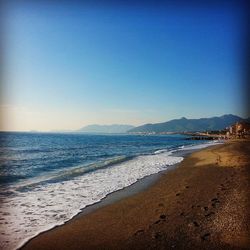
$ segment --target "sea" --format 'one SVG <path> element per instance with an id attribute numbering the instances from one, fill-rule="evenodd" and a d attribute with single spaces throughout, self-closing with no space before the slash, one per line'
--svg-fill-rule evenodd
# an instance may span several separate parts
<path id="1" fill-rule="evenodd" d="M 192 149 L 197 149 L 209 146 L 212 142 L 202 141 L 186 140 L 186 135 L 131 135 L 119 134 L 113 135 L 109 134 L 98 135 L 70 133 L 48 133 L 0 132 L 0 248 L 6 250 L 19 248 L 30 239 L 42 232 L 64 223 L 71 219 L 79 213 L 87 206 L 98 202 L 111 193 L 129 186 L 145 177 L 167 169 L 183 160 L 183 156 L 176 153 Z"/>

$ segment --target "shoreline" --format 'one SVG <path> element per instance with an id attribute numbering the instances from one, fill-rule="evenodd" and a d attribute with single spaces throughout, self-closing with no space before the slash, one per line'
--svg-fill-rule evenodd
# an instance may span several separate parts
<path id="1" fill-rule="evenodd" d="M 70 219 L 59 225 L 56 225 L 44 231 L 37 233 L 35 236 L 20 244 L 16 249 L 23 249 L 31 241 L 35 238 L 46 233 L 54 230 L 59 227 L 61 227 L 77 220 L 83 216 L 87 215 L 93 212 L 106 206 L 111 205 L 121 200 L 137 194 L 144 191 L 148 189 L 152 186 L 160 179 L 162 175 L 167 173 L 170 171 L 174 171 L 182 163 L 181 162 L 171 165 L 166 169 L 159 172 L 144 177 L 138 180 L 134 183 L 121 189 L 115 191 L 110 193 L 99 201 L 82 208 L 80 212 L 75 215 Z M 216 144 L 218 143 L 209 145 L 206 142 L 204 148 L 184 149 L 183 151 L 182 149 L 172 152 L 173 156 L 183 157 L 184 159 L 193 153 L 204 149 L 205 148 L 216 146 L 222 143 Z M 200 146 L 203 144 L 196 144 L 195 146 Z"/>
<path id="2" fill-rule="evenodd" d="M 177 167 L 179 163 L 173 165 L 168 169 L 159 172 L 145 177 L 139 180 L 131 185 L 115 191 L 110 193 L 99 201 L 89 205 L 79 210 L 82 210 L 70 219 L 66 221 L 62 224 L 53 226 L 53 227 L 46 230 L 38 233 L 33 237 L 22 243 L 15 249 L 18 250 L 23 249 L 27 244 L 35 238 L 39 236 L 54 230 L 59 227 L 61 227 L 76 220 L 106 206 L 113 204 L 120 201 L 121 200 L 137 194 L 144 191 L 149 188 L 157 182 L 157 181 L 165 171 L 170 171 Z"/>
<path id="3" fill-rule="evenodd" d="M 172 244 L 177 249 L 193 249 L 202 248 L 209 249 L 216 244 L 223 249 L 244 249 L 249 242 L 246 236 L 249 232 L 246 218 L 249 219 L 248 200 L 245 193 L 248 189 L 248 177 L 249 170 L 245 168 L 249 161 L 249 147 L 248 142 L 231 142 L 199 150 L 185 158 L 174 171 L 164 172 L 154 184 L 145 190 L 109 204 L 71 220 L 63 225 L 42 233 L 25 244 L 20 249 L 83 249 L 127 249 L 132 247 L 136 249 L 149 249 L 162 246 L 171 248 Z M 229 215 L 234 218 L 227 218 Z M 176 223 L 168 224 L 173 221 Z"/>
<path id="4" fill-rule="evenodd" d="M 43 234 L 54 230 L 59 227 L 61 227 L 95 211 L 109 205 L 111 205 L 121 200 L 137 194 L 146 190 L 156 183 L 160 179 L 162 175 L 170 171 L 174 171 L 179 166 L 181 162 L 171 165 L 166 169 L 156 173 L 146 176 L 132 184 L 123 188 L 110 193 L 99 201 L 82 208 L 80 212 L 75 215 L 70 219 L 59 225 L 55 225 L 55 226 L 44 231 L 38 233 L 33 237 L 22 243 L 16 248 L 17 250 L 22 249 L 31 241 L 35 238 Z M 173 156 L 179 156 L 184 158 L 196 151 L 203 150 L 201 149 L 189 149 L 172 152 Z M 217 145 L 208 145 L 204 148 L 215 146 Z M 202 144 L 197 144 L 200 145 Z"/>
<path id="5" fill-rule="evenodd" d="M 145 191 L 149 189 L 157 183 L 163 176 L 169 172 L 174 171 L 180 166 L 182 162 L 180 162 L 173 165 L 171 165 L 166 169 L 156 173 L 146 176 L 141 179 L 137 180 L 136 182 L 131 185 L 115 191 L 110 193 L 99 201 L 95 203 L 88 205 L 80 210 L 81 211 L 74 216 L 69 220 L 64 222 L 63 224 L 57 225 L 49 229 L 39 233 L 19 246 L 17 249 L 23 249 L 29 242 L 38 237 L 42 235 L 71 223 L 73 223 L 82 217 L 83 217 L 105 207 L 113 204 Z M 183 157 L 184 159 L 192 154 L 203 150 L 209 148 L 218 146 L 223 144 L 226 142 L 218 142 L 220 143 L 214 142 L 216 143 L 210 145 L 205 143 L 205 146 L 200 148 L 185 149 L 175 150 L 172 153 L 173 156 Z M 195 146 L 199 147 L 203 144 L 199 144 Z"/>
<path id="6" fill-rule="evenodd" d="M 137 180 L 136 182 L 129 186 L 127 186 L 123 188 L 110 193 L 99 201 L 93 204 L 88 205 L 82 209 L 81 208 L 81 212 L 80 212 L 71 219 L 65 222 L 63 225 L 58 225 L 61 226 L 79 218 L 95 211 L 98 209 L 117 202 L 121 200 L 137 194 L 146 190 L 152 186 L 160 179 L 163 174 L 167 174 L 169 171 L 173 171 L 182 163 L 180 162 L 173 165 L 171 165 L 166 169 L 156 173 L 146 176 L 141 179 Z M 191 150 L 185 150 L 173 153 L 173 156 L 179 156 L 185 158 L 189 156 L 190 154 L 203 149 L 193 149 Z M 215 146 L 217 145 L 210 145 L 205 148 Z M 41 232 L 41 234 L 43 233 L 45 232 Z M 52 229 L 49 230 L 53 230 L 53 227 Z"/>

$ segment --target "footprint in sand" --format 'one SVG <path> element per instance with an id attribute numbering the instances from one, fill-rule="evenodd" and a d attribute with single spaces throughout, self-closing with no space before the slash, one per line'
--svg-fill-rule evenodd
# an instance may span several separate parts
<path id="1" fill-rule="evenodd" d="M 216 206 L 221 202 L 216 198 L 214 198 L 210 201 L 212 201 L 212 207 L 215 208 L 216 208 Z"/>
<path id="2" fill-rule="evenodd" d="M 137 231 L 133 234 L 135 235 L 138 235 L 144 233 L 144 230 L 142 229 Z"/>
<path id="3" fill-rule="evenodd" d="M 211 213 L 205 214 L 205 217 L 209 217 L 215 214 L 214 212 L 209 212 Z"/>
<path id="4" fill-rule="evenodd" d="M 166 219 L 166 215 L 165 214 L 161 214 L 163 215 L 160 215 L 160 219 L 165 220 Z"/>
<path id="5" fill-rule="evenodd" d="M 162 221 L 160 220 L 158 220 L 153 223 L 154 224 L 158 224 Z"/>
<path id="6" fill-rule="evenodd" d="M 158 217 L 161 218 L 153 223 L 154 224 L 160 224 L 158 223 L 162 222 L 166 221 L 166 215 L 164 214 L 162 214 Z"/>
<path id="7" fill-rule="evenodd" d="M 153 237 L 153 238 L 157 239 L 161 239 L 163 236 L 162 232 L 157 232 L 152 235 Z"/>
<path id="8" fill-rule="evenodd" d="M 224 184 L 219 185 L 222 187 L 220 187 L 221 191 L 225 191 L 226 189 Z"/>
<path id="9" fill-rule="evenodd" d="M 154 224 L 158 224 L 162 222 L 166 221 L 167 216 L 164 214 L 162 214 L 158 217 L 161 218 L 153 223 Z"/>
<path id="10" fill-rule="evenodd" d="M 214 198 L 210 201 L 215 202 L 219 202 L 218 198 Z"/>
<path id="11" fill-rule="evenodd" d="M 199 227 L 199 225 L 195 220 L 193 223 L 195 227 Z"/>
<path id="12" fill-rule="evenodd" d="M 211 233 L 205 233 L 205 234 L 201 236 L 202 241 L 203 240 L 207 240 L 209 238 L 210 234 Z"/>

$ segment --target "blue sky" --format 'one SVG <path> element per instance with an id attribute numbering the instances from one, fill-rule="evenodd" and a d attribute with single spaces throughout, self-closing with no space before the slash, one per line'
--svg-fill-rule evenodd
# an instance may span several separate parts
<path id="1" fill-rule="evenodd" d="M 31 130 L 76 129 L 91 123 L 108 124 L 119 123 L 137 125 L 152 122 L 161 122 L 184 116 L 188 118 L 208 117 L 230 113 L 243 116 L 242 97 L 242 43 L 243 32 L 242 13 L 236 6 L 228 5 L 201 6 L 161 5 L 156 6 L 142 5 L 99 5 L 57 4 L 22 2 L 6 4 L 4 20 L 5 27 L 4 96 L 1 100 L 1 109 L 6 117 L 2 130 Z"/>

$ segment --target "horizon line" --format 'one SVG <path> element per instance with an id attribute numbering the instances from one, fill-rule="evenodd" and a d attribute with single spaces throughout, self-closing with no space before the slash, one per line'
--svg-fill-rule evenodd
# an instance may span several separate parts
<path id="1" fill-rule="evenodd" d="M 161 122 L 149 123 L 145 123 L 140 125 L 124 124 L 112 123 L 114 124 L 89 124 L 84 126 L 84 127 L 77 129 L 60 129 L 42 130 L 31 129 L 27 130 L 0 130 L 0 132 L 14 132 L 33 133 L 31 132 L 38 133 L 78 133 L 76 132 L 83 133 L 90 133 L 88 132 L 80 131 L 82 128 L 93 125 L 102 126 L 106 126 L 121 125 L 139 127 L 144 125 L 153 124 L 158 124 L 168 122 L 173 120 L 186 119 L 190 119 L 188 120 L 194 119 L 192 120 L 205 119 L 209 119 L 213 118 L 226 116 L 231 115 L 236 116 L 242 119 L 246 119 L 250 118 L 250 117 L 244 117 L 244 118 L 238 115 L 237 115 L 229 113 L 227 114 L 226 114 L 208 117 L 192 118 L 188 118 L 183 116 L 179 118 L 176 118 Z M 95 133 L 94 131 L 93 133 Z M 119 134 L 118 132 L 117 134 Z"/>

